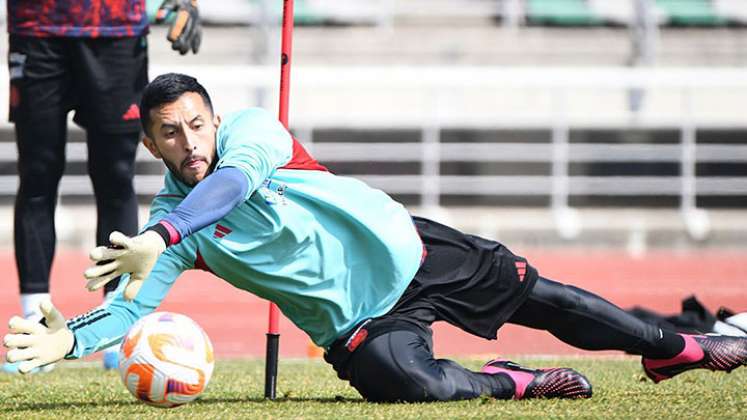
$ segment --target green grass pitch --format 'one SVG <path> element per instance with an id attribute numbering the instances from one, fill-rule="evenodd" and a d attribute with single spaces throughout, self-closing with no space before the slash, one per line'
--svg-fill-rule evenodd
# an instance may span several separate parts
<path id="1" fill-rule="evenodd" d="M 25 377 L 0 374 L 0 419 L 61 418 L 89 419 L 112 418 L 297 418 L 316 419 L 350 418 L 440 419 L 449 418 L 586 418 L 600 419 L 623 418 L 679 419 L 747 418 L 747 367 L 729 374 L 698 371 L 685 373 L 673 380 L 657 385 L 645 380 L 637 360 L 627 359 L 601 359 L 517 360 L 533 367 L 561 365 L 576 368 L 588 376 L 594 387 L 594 397 L 589 400 L 549 400 L 501 401 L 488 398 L 457 402 L 416 404 L 374 404 L 364 402 L 348 384 L 337 379 L 330 367 L 318 360 L 281 361 L 277 401 L 266 401 L 262 398 L 264 373 L 262 360 L 219 361 L 207 390 L 200 399 L 190 404 L 172 409 L 152 408 L 136 401 L 123 386 L 116 371 L 103 372 L 97 363 L 62 363 L 52 373 Z M 477 369 L 481 365 L 479 360 L 462 360 L 466 366 Z"/>

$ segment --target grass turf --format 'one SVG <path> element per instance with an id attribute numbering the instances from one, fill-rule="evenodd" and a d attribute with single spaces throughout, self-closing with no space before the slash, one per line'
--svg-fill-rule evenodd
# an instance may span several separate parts
<path id="1" fill-rule="evenodd" d="M 136 401 L 123 386 L 116 371 L 102 372 L 98 364 L 62 363 L 51 373 L 24 377 L 0 374 L 0 419 L 55 418 L 281 418 L 440 418 L 661 418 L 747 418 L 747 368 L 740 369 L 729 375 L 704 371 L 687 372 L 673 380 L 656 385 L 645 379 L 637 361 L 633 359 L 563 359 L 557 360 L 524 360 L 527 365 L 535 367 L 562 365 L 575 368 L 586 374 L 594 385 L 594 397 L 589 400 L 548 400 L 502 401 L 486 398 L 459 402 L 412 404 L 374 404 L 364 402 L 353 388 L 337 379 L 330 367 L 320 361 L 285 361 L 280 364 L 279 400 L 266 402 L 263 398 L 263 361 L 243 360 L 218 362 L 208 389 L 198 401 L 173 409 L 152 408 Z M 464 360 L 464 364 L 471 368 L 479 369 L 480 360 Z"/>

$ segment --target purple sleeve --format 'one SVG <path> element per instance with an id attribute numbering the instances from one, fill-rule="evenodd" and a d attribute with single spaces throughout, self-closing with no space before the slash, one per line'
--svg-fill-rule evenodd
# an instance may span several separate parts
<path id="1" fill-rule="evenodd" d="M 204 227 L 216 222 L 225 216 L 243 201 L 249 187 L 249 182 L 245 174 L 239 169 L 232 167 L 224 167 L 217 170 L 196 185 L 183 201 L 172 211 L 163 218 L 159 223 L 169 231 L 169 246 L 177 243 L 188 236 Z"/>

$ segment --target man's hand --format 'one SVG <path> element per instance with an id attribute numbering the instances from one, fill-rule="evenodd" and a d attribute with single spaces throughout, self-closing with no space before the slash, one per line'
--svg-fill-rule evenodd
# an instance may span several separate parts
<path id="1" fill-rule="evenodd" d="M 143 283 L 150 273 L 158 258 L 166 250 L 166 244 L 159 234 L 151 230 L 147 230 L 142 234 L 131 238 L 119 232 L 112 232 L 109 239 L 113 247 L 101 246 L 93 249 L 90 253 L 90 259 L 97 264 L 90 267 L 83 274 L 88 279 L 87 288 L 92 291 L 100 288 L 115 278 L 125 273 L 130 273 L 129 281 L 124 290 L 124 299 L 129 300 L 134 299 Z"/>
<path id="2" fill-rule="evenodd" d="M 65 320 L 61 313 L 54 307 L 50 301 L 45 301 L 40 304 L 40 308 L 45 320 L 46 325 L 16 316 L 12 317 L 9 321 L 9 332 L 3 339 L 3 345 L 9 349 L 6 355 L 6 360 L 11 363 L 19 362 L 19 372 L 25 374 L 38 367 L 62 360 L 72 350 L 74 343 L 74 334 L 67 328 Z"/>
<path id="3" fill-rule="evenodd" d="M 176 12 L 176 16 L 172 23 L 168 33 L 167 38 L 172 44 L 172 49 L 178 51 L 182 55 L 187 54 L 190 49 L 196 54 L 200 47 L 202 35 L 201 23 L 197 6 L 197 0 L 165 0 L 158 9 L 155 21 L 157 23 L 162 23 L 168 19 L 172 13 Z"/>

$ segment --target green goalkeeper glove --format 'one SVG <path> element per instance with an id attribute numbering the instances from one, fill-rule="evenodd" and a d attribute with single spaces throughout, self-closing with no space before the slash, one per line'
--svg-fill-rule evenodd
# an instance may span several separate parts
<path id="1" fill-rule="evenodd" d="M 65 319 L 50 301 L 43 301 L 40 305 L 40 310 L 44 317 L 46 325 L 16 316 L 12 317 L 9 321 L 9 332 L 3 339 L 4 346 L 9 349 L 6 355 L 6 360 L 10 363 L 20 362 L 18 369 L 20 373 L 25 374 L 36 368 L 56 362 L 64 358 L 73 348 L 75 342 L 73 333 L 67 328 Z"/>
<path id="2" fill-rule="evenodd" d="M 196 54 L 200 47 L 202 35 L 201 23 L 197 6 L 197 0 L 165 0 L 158 9 L 155 20 L 156 23 L 162 23 L 168 20 L 175 11 L 176 16 L 171 24 L 167 37 L 172 44 L 172 49 L 178 51 L 182 55 L 187 54 L 190 49 Z"/>
<path id="3" fill-rule="evenodd" d="M 137 294 L 143 282 L 149 275 L 158 258 L 167 249 L 163 238 L 153 230 L 148 230 L 137 236 L 129 237 L 119 232 L 112 232 L 109 239 L 113 247 L 100 246 L 93 249 L 90 253 L 90 259 L 97 264 L 85 270 L 84 275 L 88 281 L 86 287 L 92 291 L 100 288 L 117 277 L 125 273 L 130 273 L 129 281 L 123 292 L 125 300 L 133 300 Z"/>

